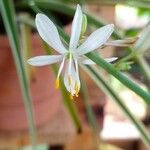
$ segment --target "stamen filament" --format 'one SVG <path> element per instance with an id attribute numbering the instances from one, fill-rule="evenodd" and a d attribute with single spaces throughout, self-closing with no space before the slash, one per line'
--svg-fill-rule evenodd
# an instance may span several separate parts
<path id="1" fill-rule="evenodd" d="M 72 83 L 72 78 L 70 74 L 68 77 L 68 81 L 69 87 Z"/>
<path id="2" fill-rule="evenodd" d="M 59 69 L 58 72 L 57 77 L 55 83 L 55 88 L 58 89 L 59 87 L 60 80 L 59 79 L 60 75 L 64 65 L 65 59 L 65 55 L 64 57 L 61 64 Z"/>
<path id="3" fill-rule="evenodd" d="M 75 81 L 75 85 L 74 90 L 75 88 L 75 93 L 76 97 L 78 97 L 79 89 L 80 91 L 79 83 L 80 83 L 79 79 L 79 75 L 78 66 L 77 59 L 75 59 L 75 65 L 76 71 L 77 81 Z"/>
<path id="4" fill-rule="evenodd" d="M 69 73 L 68 71 L 69 75 L 71 75 L 71 71 L 72 61 L 72 55 L 73 54 L 69 53 Z"/>
<path id="5" fill-rule="evenodd" d="M 78 78 L 79 76 L 78 66 L 77 59 L 75 59 L 75 60 L 75 65 L 77 76 Z"/>

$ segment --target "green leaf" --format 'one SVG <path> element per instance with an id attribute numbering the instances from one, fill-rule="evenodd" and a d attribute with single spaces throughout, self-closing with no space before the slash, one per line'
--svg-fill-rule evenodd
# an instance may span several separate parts
<path id="1" fill-rule="evenodd" d="M 24 62 L 26 62 L 26 60 L 32 57 L 32 42 L 31 37 L 32 39 L 31 34 L 32 34 L 31 31 L 31 27 L 23 23 L 20 24 L 21 38 L 22 48 L 21 53 L 23 61 Z M 31 80 L 32 75 L 33 71 L 33 68 L 26 63 L 24 63 L 24 68 L 26 73 L 26 77 L 27 77 L 29 83 Z M 22 16 L 26 16 L 28 14 L 22 14 Z"/>
<path id="2" fill-rule="evenodd" d="M 149 50 L 150 48 L 150 41 L 149 43 L 150 35 L 150 24 L 149 22 L 146 28 L 145 28 L 141 34 L 141 35 L 134 46 L 135 57 L 134 57 L 139 64 L 139 65 L 141 68 L 146 78 L 148 85 L 150 85 L 150 68 L 149 63 L 145 60 L 144 56 L 145 52 Z"/>
<path id="3" fill-rule="evenodd" d="M 142 97 L 144 101 L 148 104 L 150 104 L 150 93 L 149 93 L 145 91 L 141 88 L 134 82 L 120 72 L 115 69 L 111 64 L 107 62 L 99 56 L 94 54 L 95 53 L 90 53 L 86 54 L 86 56 L 96 63 L 96 64 L 104 69 L 109 73 L 111 74 L 116 78 L 122 83 L 137 94 L 141 97 Z"/>
<path id="4" fill-rule="evenodd" d="M 35 144 L 35 129 L 33 116 L 32 107 L 31 98 L 28 86 L 28 84 L 25 71 L 24 66 L 21 55 L 20 50 L 20 45 L 19 36 L 17 28 L 15 13 L 13 1 L 11 0 L 0 0 L 1 11 L 3 19 L 3 20 L 8 37 L 11 47 L 12 52 L 16 67 L 20 83 L 22 91 L 25 109 L 26 109 L 27 118 L 28 120 L 31 137 L 32 143 L 34 147 Z"/>
<path id="5" fill-rule="evenodd" d="M 150 47 L 150 41 L 149 43 L 150 35 L 150 23 L 143 31 L 140 35 L 140 36 L 134 47 L 134 49 L 139 51 L 142 52 L 143 52 L 149 49 Z"/>

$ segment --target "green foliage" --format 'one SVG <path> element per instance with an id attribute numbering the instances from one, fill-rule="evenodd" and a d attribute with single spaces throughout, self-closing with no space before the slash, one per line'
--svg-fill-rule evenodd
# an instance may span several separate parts
<path id="1" fill-rule="evenodd" d="M 141 16 L 145 16 L 149 17 L 150 15 L 150 9 L 148 8 L 138 8 L 138 15 Z"/>

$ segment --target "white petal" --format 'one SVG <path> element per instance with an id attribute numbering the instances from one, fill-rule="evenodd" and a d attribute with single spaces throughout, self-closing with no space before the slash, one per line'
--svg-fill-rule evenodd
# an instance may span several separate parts
<path id="1" fill-rule="evenodd" d="M 76 90 L 72 91 L 73 90 L 72 86 L 70 86 L 68 81 L 69 73 L 69 63 L 68 61 L 65 69 L 64 80 L 64 84 L 68 92 L 73 93 L 74 95 L 75 91 Z M 72 85 L 74 81 L 72 78 Z"/>
<path id="2" fill-rule="evenodd" d="M 72 79 L 71 84 L 70 86 L 68 81 L 69 73 L 69 63 L 67 63 L 64 77 L 64 84 L 67 90 L 73 95 L 75 94 L 75 88 L 74 90 L 75 85 L 76 80 L 78 83 L 78 79 L 77 76 L 73 62 L 72 61 L 71 72 L 70 76 L 71 74 L 71 81 Z"/>
<path id="3" fill-rule="evenodd" d="M 79 58 L 78 62 L 79 60 L 80 64 L 90 65 L 92 65 L 97 64 L 90 59 L 85 57 L 81 57 L 82 58 Z"/>
<path id="4" fill-rule="evenodd" d="M 112 24 L 110 24 L 105 26 L 101 28 L 100 28 L 92 33 L 82 45 L 77 48 L 76 53 L 78 55 L 82 55 L 87 53 L 91 51 L 96 49 L 105 43 L 111 35 L 114 29 L 114 25 Z"/>
<path id="5" fill-rule="evenodd" d="M 96 63 L 90 59 L 89 59 L 85 57 L 80 57 L 79 60 L 80 64 L 91 65 L 95 65 Z M 109 63 L 114 61 L 118 59 L 118 57 L 114 57 L 110 58 L 105 58 L 106 61 L 109 62 Z"/>
<path id="6" fill-rule="evenodd" d="M 45 15 L 40 13 L 39 12 L 36 16 L 35 22 L 37 27 L 37 29 L 40 35 L 44 41 L 48 43 L 51 47 L 57 51 L 62 54 L 66 52 L 67 52 L 67 51 L 63 45 L 60 39 L 59 34 L 56 27 L 52 21 Z"/>
<path id="7" fill-rule="evenodd" d="M 114 61 L 118 59 L 118 57 L 114 57 L 110 58 L 105 58 L 106 61 L 109 62 L 109 63 Z"/>
<path id="8" fill-rule="evenodd" d="M 70 50 L 75 50 L 78 44 L 79 39 L 80 37 L 82 25 L 82 17 L 83 19 L 82 11 L 80 5 L 77 5 L 77 7 L 74 17 L 72 25 L 71 33 L 71 37 L 69 47 Z"/>
<path id="9" fill-rule="evenodd" d="M 64 58 L 63 57 L 62 55 L 55 55 L 47 56 L 49 55 L 45 55 L 41 56 L 38 56 L 28 59 L 28 61 L 27 61 L 30 65 L 35 66 L 42 66 L 55 63 L 60 61 Z"/>
<path id="10" fill-rule="evenodd" d="M 58 71 L 57 78 L 58 79 L 63 69 L 65 61 L 65 57 L 63 57 L 63 59 L 61 63 Z"/>

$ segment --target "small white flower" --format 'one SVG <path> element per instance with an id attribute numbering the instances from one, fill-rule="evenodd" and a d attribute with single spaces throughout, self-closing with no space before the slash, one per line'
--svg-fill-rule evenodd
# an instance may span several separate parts
<path id="1" fill-rule="evenodd" d="M 59 34 L 56 27 L 52 21 L 46 16 L 45 15 L 40 13 L 36 15 L 36 19 L 35 20 L 37 28 L 38 31 L 43 40 L 48 43 L 51 47 L 57 51 L 60 55 L 38 56 L 28 59 L 28 63 L 34 66 L 41 66 L 55 63 L 61 61 L 60 67 L 57 75 L 56 84 L 57 89 L 59 86 L 59 78 L 66 60 L 66 67 L 64 77 L 64 83 L 66 88 L 70 93 L 72 98 L 74 95 L 78 96 L 78 93 L 80 89 L 80 82 L 78 68 L 78 64 L 93 64 L 95 63 L 83 55 L 94 50 L 104 44 L 111 35 L 114 29 L 114 25 L 112 24 L 107 25 L 101 28 L 100 28 L 94 32 L 87 38 L 83 44 L 79 45 L 80 33 L 81 35 L 82 21 L 83 15 L 81 9 L 81 8 L 78 4 L 77 7 L 73 21 L 69 46 L 69 48 L 65 48 L 62 42 L 61 41 Z M 118 58 L 115 57 L 106 59 L 109 62 L 113 61 L 117 59 Z"/>

